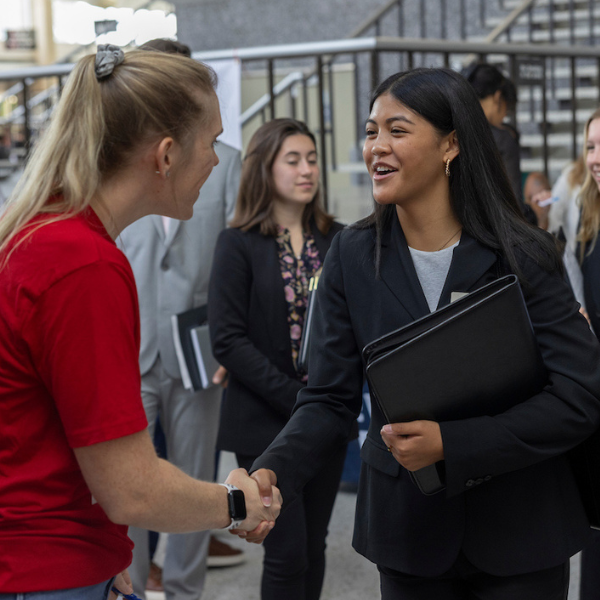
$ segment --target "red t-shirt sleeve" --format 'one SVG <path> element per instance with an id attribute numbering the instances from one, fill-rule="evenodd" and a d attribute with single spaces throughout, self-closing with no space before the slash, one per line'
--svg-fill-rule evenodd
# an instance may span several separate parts
<path id="1" fill-rule="evenodd" d="M 34 364 L 48 392 L 54 401 L 64 428 L 69 445 L 73 448 L 86 446 L 136 433 L 148 426 L 141 399 L 141 384 L 138 360 L 139 350 L 139 315 L 134 279 L 124 266 L 107 261 L 99 261 L 74 271 L 55 283 L 38 298 L 24 324 L 23 337 L 27 341 Z"/>

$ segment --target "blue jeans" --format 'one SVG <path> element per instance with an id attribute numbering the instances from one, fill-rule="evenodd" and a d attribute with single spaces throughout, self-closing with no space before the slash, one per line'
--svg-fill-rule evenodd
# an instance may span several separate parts
<path id="1" fill-rule="evenodd" d="M 107 600 L 114 578 L 109 580 L 95 585 L 61 590 L 38 592 L 0 594 L 0 600 Z"/>

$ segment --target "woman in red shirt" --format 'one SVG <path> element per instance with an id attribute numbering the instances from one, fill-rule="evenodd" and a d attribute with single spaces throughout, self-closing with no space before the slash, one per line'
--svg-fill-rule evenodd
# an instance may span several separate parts
<path id="1" fill-rule="evenodd" d="M 0 600 L 10 600 L 30 591 L 48 600 L 101 600 L 113 596 L 112 585 L 129 594 L 124 578 L 114 580 L 130 563 L 132 544 L 127 536 L 127 524 L 172 533 L 231 526 L 244 515 L 240 507 L 229 509 L 230 489 L 192 479 L 155 455 L 140 397 L 138 304 L 134 279 L 127 260 L 113 241 L 134 220 L 153 213 L 180 219 L 190 219 L 199 190 L 218 161 L 213 146 L 222 129 L 213 73 L 206 67 L 182 56 L 134 51 L 126 55 L 116 46 L 100 46 L 97 54 L 83 58 L 72 71 L 47 132 L 35 150 L 18 187 L 0 219 L 0 499 Z M 257 484 L 238 469 L 226 481 L 242 490 L 247 516 L 238 528 L 266 530 L 272 526 L 281 503 L 277 492 L 271 509 L 263 506 Z"/>

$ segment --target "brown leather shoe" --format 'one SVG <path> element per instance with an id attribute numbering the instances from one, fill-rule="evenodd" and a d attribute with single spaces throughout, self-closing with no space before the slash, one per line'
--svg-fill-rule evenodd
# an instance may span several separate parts
<path id="1" fill-rule="evenodd" d="M 152 562 L 150 566 L 150 570 L 148 579 L 146 585 L 146 591 L 152 591 L 163 592 L 164 590 L 162 582 L 162 569 Z"/>
<path id="2" fill-rule="evenodd" d="M 243 563 L 247 559 L 243 551 L 233 547 L 211 535 L 210 539 L 208 556 L 207 561 L 207 565 L 209 568 L 216 567 L 224 567 L 235 566 Z"/>

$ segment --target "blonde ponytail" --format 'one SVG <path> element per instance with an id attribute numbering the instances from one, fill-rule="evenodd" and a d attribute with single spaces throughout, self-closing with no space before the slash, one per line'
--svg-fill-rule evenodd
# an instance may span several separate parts
<path id="1" fill-rule="evenodd" d="M 6 203 L 0 218 L 0 255 L 10 242 L 32 218 L 40 214 L 51 214 L 49 221 L 65 218 L 85 209 L 107 179 L 124 167 L 141 144 L 169 135 L 185 146 L 191 141 L 191 133 L 204 121 L 206 96 L 214 92 L 216 77 L 211 69 L 184 56 L 134 50 L 126 54 L 123 63 L 118 65 L 110 76 L 98 81 L 95 71 L 95 55 L 87 56 L 80 60 L 71 72 L 47 130 L 35 148 L 14 192 Z"/>

